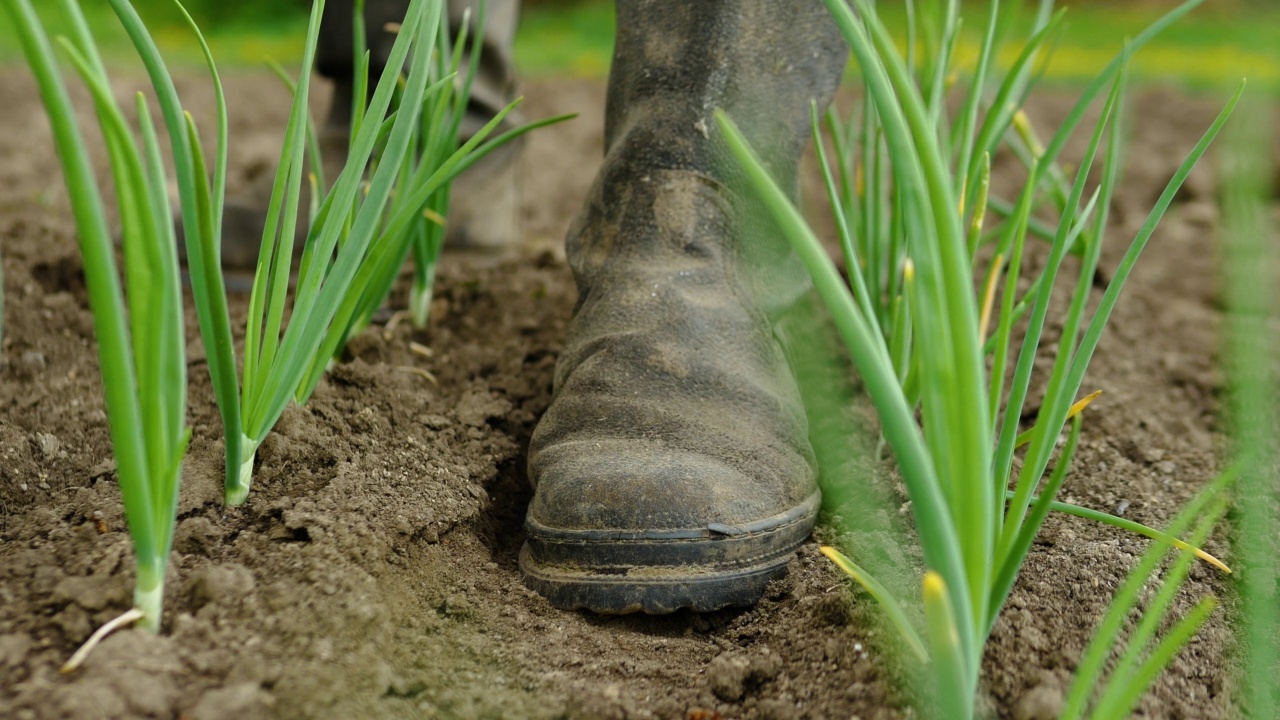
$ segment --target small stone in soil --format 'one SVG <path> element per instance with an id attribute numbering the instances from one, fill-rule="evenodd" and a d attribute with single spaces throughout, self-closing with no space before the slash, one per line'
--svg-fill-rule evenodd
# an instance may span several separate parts
<path id="1" fill-rule="evenodd" d="M 125 701 L 106 681 L 99 679 L 85 679 L 71 685 L 55 696 L 53 703 L 64 717 L 92 717 L 113 718 L 125 716 L 129 708 Z"/>
<path id="2" fill-rule="evenodd" d="M 61 445 L 60 441 L 56 436 L 51 433 L 46 433 L 38 432 L 36 435 L 36 443 L 45 461 L 57 459 Z"/>
<path id="3" fill-rule="evenodd" d="M 426 691 L 428 688 L 427 684 L 421 679 L 409 680 L 400 678 L 393 681 L 387 691 L 387 694 L 395 697 L 408 698 L 414 697 Z"/>
<path id="4" fill-rule="evenodd" d="M 228 605 L 252 592 L 256 586 L 252 571 L 242 565 L 234 563 L 228 563 L 223 565 L 212 565 L 197 569 L 190 576 L 185 587 L 185 592 L 194 608 L 199 609 L 208 604 Z"/>
<path id="5" fill-rule="evenodd" d="M 795 702 L 788 701 L 780 698 L 768 698 L 760 701 L 757 707 L 758 716 L 763 720 L 791 720 L 803 717 Z M 851 720 L 857 720 L 855 715 Z"/>
<path id="6" fill-rule="evenodd" d="M 19 633 L 12 634 L 0 635 L 0 668 L 15 667 L 24 661 L 32 643 L 29 636 Z"/>
<path id="7" fill-rule="evenodd" d="M 570 720 L 621 720 L 627 716 L 626 706 L 623 702 L 621 688 L 617 683 L 607 683 L 602 686 L 589 689 L 581 692 L 571 699 L 567 714 Z"/>
<path id="8" fill-rule="evenodd" d="M 453 423 L 446 416 L 435 414 L 430 415 L 421 415 L 416 418 L 417 422 L 433 430 L 442 430 L 452 426 Z"/>
<path id="9" fill-rule="evenodd" d="M 775 654 L 766 650 L 750 658 L 739 655 L 726 653 L 717 656 L 706 669 L 710 689 L 720 699 L 729 702 L 735 702 L 742 699 L 750 690 L 776 677 L 781 670 L 782 660 Z"/>
<path id="10" fill-rule="evenodd" d="M 1064 702 L 1062 690 L 1056 683 L 1043 683 L 1033 688 L 1021 697 L 1014 708 L 1013 716 L 1015 720 L 1054 720 L 1058 717 Z"/>
<path id="11" fill-rule="evenodd" d="M 161 717 L 171 714 L 178 694 L 177 686 L 171 674 L 164 672 L 154 672 L 150 669 L 136 668 L 118 668 L 112 670 L 112 680 L 119 693 L 137 715 L 148 717 Z"/>
<path id="12" fill-rule="evenodd" d="M 439 609 L 443 614 L 452 617 L 464 617 L 470 614 L 473 608 L 471 603 L 467 600 L 465 596 L 459 594 L 455 594 L 447 597 Z"/>
<path id="13" fill-rule="evenodd" d="M 90 611 L 98 611 L 113 605 L 123 605 L 128 598 L 128 589 L 122 578 L 107 576 L 68 576 L 59 581 L 53 592 L 55 602 L 66 604 L 73 604 Z"/>
<path id="14" fill-rule="evenodd" d="M 216 548 L 221 538 L 220 534 L 213 522 L 202 516 L 197 516 L 186 520 L 180 523 L 175 534 L 174 545 L 175 549 L 185 554 L 194 555 L 207 555 Z"/>
<path id="15" fill-rule="evenodd" d="M 727 654 L 720 654 L 709 664 L 707 671 L 707 675 L 710 688 L 715 695 L 722 700 L 729 702 L 735 702 L 741 699 L 745 692 L 745 686 L 750 669 L 750 665 L 746 658 L 739 656 Z"/>
<path id="16" fill-rule="evenodd" d="M 242 720 L 252 720 L 269 717 L 269 710 L 273 702 L 271 695 L 260 688 L 257 683 L 247 682 L 207 691 L 201 698 L 189 714 L 190 720 L 215 720 L 233 717 Z"/>
<path id="17" fill-rule="evenodd" d="M 47 362 L 43 353 L 37 351 L 29 350 L 23 352 L 20 356 L 18 366 L 30 376 L 43 371 L 47 366 Z"/>

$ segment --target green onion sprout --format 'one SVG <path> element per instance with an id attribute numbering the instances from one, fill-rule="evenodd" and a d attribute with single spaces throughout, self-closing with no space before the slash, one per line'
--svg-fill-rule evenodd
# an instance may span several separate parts
<path id="1" fill-rule="evenodd" d="M 324 1 L 313 4 L 301 74 L 294 86 L 294 100 L 270 205 L 251 296 L 239 398 L 218 395 L 228 439 L 226 501 L 230 506 L 245 502 L 250 491 L 256 450 L 291 402 L 305 403 L 348 338 L 367 325 L 387 297 L 412 246 L 428 246 L 417 252 L 420 313 L 423 320 L 443 236 L 442 213 L 447 211 L 449 183 L 483 156 L 524 133 L 567 117 L 551 118 L 490 137 L 517 103 L 502 110 L 469 140 L 458 147 L 458 131 L 469 96 L 470 79 L 459 81 L 457 74 L 466 44 L 465 28 L 451 51 L 443 0 L 412 0 L 381 76 L 368 94 L 370 55 L 363 47 L 363 26 L 357 18 L 357 89 L 347 161 L 332 186 L 304 217 L 308 226 L 295 285 L 291 285 L 293 246 L 304 179 L 317 189 L 324 187 L 323 179 L 307 173 L 304 161 L 309 158 L 316 174 L 322 168 L 308 111 L 309 88 Z M 234 377 L 234 359 L 226 355 L 211 360 L 218 374 Z M 199 236 L 211 243 L 219 234 L 215 231 Z M 479 55 L 478 45 L 472 47 L 472 71 Z"/>
<path id="2" fill-rule="evenodd" d="M 870 0 L 825 0 L 853 52 L 865 89 L 864 109 L 847 125 L 833 112 L 826 115 L 837 161 L 835 170 L 816 131 L 815 139 L 849 280 L 843 281 L 821 244 L 729 116 L 716 115 L 729 151 L 814 280 L 879 415 L 881 432 L 903 474 L 924 556 L 924 632 L 906 628 L 908 615 L 868 573 L 835 551 L 828 553 L 882 603 L 911 648 L 928 646 L 937 705 L 942 718 L 972 718 L 983 647 L 1049 510 L 1087 511 L 1056 503 L 1079 439 L 1088 398 L 1078 401 L 1086 369 L 1130 271 L 1182 183 L 1226 122 L 1243 90 L 1242 86 L 1178 169 L 1125 254 L 1092 314 L 1087 311 L 1123 157 L 1124 125 L 1121 121 L 1130 56 L 1164 28 L 1200 4 L 1186 1 L 1134 39 L 1087 89 L 1048 142 L 1042 142 L 1021 110 L 1061 20 L 1049 1 L 1040 2 L 1031 36 L 1003 77 L 998 79 L 993 60 L 1006 32 L 998 0 L 990 0 L 982 48 L 954 123 L 946 108 L 946 86 L 956 73 L 952 59 L 960 25 L 958 0 L 924 4 L 919 31 L 909 11 L 908 47 L 923 41 L 923 62 L 901 53 Z M 1057 275 L 1067 254 L 1081 256 L 1081 271 L 1071 286 L 1063 328 L 1031 430 L 1019 432 L 1052 296 L 1063 284 Z M 990 212 L 990 159 L 1007 147 L 1024 162 L 1028 179 L 1009 212 Z M 1023 295 L 1018 292 L 1026 243 L 1037 210 L 1056 210 L 1057 224 L 1047 223 L 1048 258 Z M 1101 116 L 1074 173 L 1065 172 L 1056 159 L 1092 104 L 1102 98 Z M 1159 547 L 1196 547 L 1203 533 L 1184 544 L 1175 537 L 1184 525 L 1163 533 L 1101 513 L 1092 516 L 1157 539 Z M 1204 618 L 1205 608 L 1171 634 L 1159 653 L 1172 652 Z M 1127 692 L 1149 678 L 1152 664 L 1134 664 L 1120 674 Z M 1107 708 L 1127 708 L 1131 694 L 1106 699 Z M 1014 324 L 1027 323 L 1020 346 L 1014 344 Z M 994 244 L 985 272 L 980 248 Z M 1088 188 L 1096 164 L 1100 182 Z M 1021 468 L 1015 473 L 1015 452 L 1021 452 Z"/>
<path id="3" fill-rule="evenodd" d="M 136 138 L 114 95 L 108 76 L 78 4 L 72 0 L 58 0 L 57 5 L 70 22 L 70 35 L 55 42 L 88 88 L 107 149 L 120 218 L 124 277 L 122 286 L 102 197 L 51 42 L 29 0 L 5 0 L 3 6 L 16 28 L 27 61 L 36 78 L 51 125 L 76 224 L 99 351 L 107 416 L 127 523 L 137 560 L 133 609 L 117 622 L 139 621 L 148 630 L 160 629 L 165 575 L 173 538 L 182 461 L 191 436 L 186 424 L 187 379 L 182 294 L 165 165 L 146 97 L 139 92 L 135 106 L 140 130 Z M 179 141 L 187 136 L 189 116 L 166 115 L 166 129 Z M 111 4 L 127 23 L 128 4 L 115 1 Z M 178 168 L 178 185 L 189 186 L 192 180 Z"/>

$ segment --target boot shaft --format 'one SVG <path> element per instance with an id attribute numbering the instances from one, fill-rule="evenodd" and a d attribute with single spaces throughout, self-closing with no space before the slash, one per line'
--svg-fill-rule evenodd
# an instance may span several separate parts
<path id="1" fill-rule="evenodd" d="M 617 0 L 617 37 L 608 91 L 605 141 L 607 154 L 631 154 L 641 169 L 688 169 L 725 181 L 725 170 L 714 154 L 712 113 L 723 108 L 740 126 L 782 181 L 794 181 L 796 165 L 809 137 L 810 101 L 823 110 L 831 101 L 848 58 L 847 46 L 821 0 L 701 0 L 692 3 L 663 0 Z"/>
<path id="2" fill-rule="evenodd" d="M 617 0 L 618 31 L 606 107 L 605 160 L 585 206 L 566 239 L 567 256 L 584 298 L 598 283 L 630 266 L 659 264 L 674 269 L 705 262 L 723 266 L 743 295 L 770 311 L 789 306 L 809 290 L 807 274 L 746 187 L 719 140 L 713 114 L 723 108 L 739 125 L 783 186 L 795 192 L 800 157 L 810 139 L 810 103 L 824 111 L 834 96 L 848 58 L 848 49 L 822 0 L 701 0 L 697 2 Z"/>

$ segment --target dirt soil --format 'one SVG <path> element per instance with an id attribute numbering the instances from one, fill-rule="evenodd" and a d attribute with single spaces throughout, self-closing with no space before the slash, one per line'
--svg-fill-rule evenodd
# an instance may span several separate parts
<path id="1" fill-rule="evenodd" d="M 521 585 L 516 560 L 529 491 L 524 470 L 526 441 L 550 398 L 553 367 L 576 296 L 559 244 L 591 181 L 600 154 L 603 83 L 577 80 L 542 80 L 527 87 L 530 117 L 577 110 L 580 120 L 535 134 L 523 161 L 527 247 L 498 262 L 447 257 L 429 330 L 373 328 L 359 337 L 305 409 L 291 408 L 261 449 L 255 487 L 247 506 L 228 509 L 220 503 L 222 444 L 200 344 L 191 336 L 191 449 L 186 462 L 162 634 L 128 630 L 108 638 L 76 675 L 62 676 L 57 668 L 96 627 L 129 608 L 133 563 L 115 480 L 81 264 L 42 109 L 25 71 L 0 71 L 0 222 L 6 303 L 0 386 L 0 718 L 701 718 L 911 718 L 892 682 L 876 608 L 821 557 L 812 541 L 757 607 L 699 615 L 605 617 L 557 610 Z M 1085 385 L 1105 391 L 1090 412 L 1064 499 L 1158 526 L 1217 470 L 1220 375 L 1215 357 L 1220 314 L 1214 280 L 1216 210 L 1209 168 L 1196 173 L 1144 256 L 1104 338 Z M 1146 545 L 1144 540 L 1087 522 L 1055 517 L 1037 543 L 989 645 L 983 676 L 988 704 L 999 718 L 1048 718 L 1113 591 Z M 1216 112 L 1214 102 L 1154 91 L 1145 96 L 1130 155 L 1134 164 L 1114 209 L 1113 239 L 1131 237 L 1166 180 Z M 1228 718 L 1232 637 L 1220 611 L 1143 700 L 1140 718 Z M 276 80 L 265 74 L 232 75 L 233 192 L 270 169 L 287 105 Z M 1207 592 L 1234 602 L 1218 574 L 1198 566 L 1180 602 L 1183 609 Z M 192 77 L 180 88 L 197 108 L 209 107 L 202 81 Z M 1066 108 L 1058 97 L 1033 108 L 1044 123 Z M 1230 555 L 1221 532 L 1209 551 Z M 1114 241 L 1103 266 L 1113 267 L 1120 253 Z M 431 347 L 430 358 L 410 350 L 411 341 Z"/>

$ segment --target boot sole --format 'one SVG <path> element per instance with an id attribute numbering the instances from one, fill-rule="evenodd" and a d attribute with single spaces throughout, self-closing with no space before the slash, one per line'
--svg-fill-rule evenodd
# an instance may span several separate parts
<path id="1" fill-rule="evenodd" d="M 816 520 L 821 495 L 816 492 L 799 505 L 786 512 L 745 525 L 730 526 L 713 523 L 701 529 L 649 531 L 563 530 L 544 527 L 531 518 L 525 522 L 528 538 L 520 552 L 519 563 L 525 585 L 548 598 L 553 605 L 565 609 L 585 609 L 604 614 L 667 614 L 683 608 L 703 613 L 731 606 L 749 606 L 757 603 L 769 582 L 783 577 L 796 548 L 807 539 Z"/>

